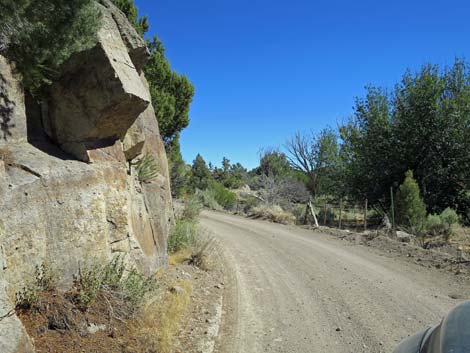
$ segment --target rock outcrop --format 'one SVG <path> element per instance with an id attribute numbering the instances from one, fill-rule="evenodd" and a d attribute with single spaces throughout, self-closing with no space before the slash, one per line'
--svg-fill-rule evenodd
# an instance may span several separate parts
<path id="1" fill-rule="evenodd" d="M 65 151 L 86 162 L 92 161 L 91 151 L 105 147 L 115 150 L 121 146 L 113 146 L 116 141 L 122 139 L 137 117 L 142 112 L 150 105 L 150 94 L 144 85 L 123 41 L 118 27 L 113 18 L 112 13 L 103 8 L 102 27 L 98 33 L 98 42 L 96 46 L 89 50 L 77 53 L 64 65 L 60 79 L 52 85 L 48 108 L 48 113 L 43 121 L 46 133 Z M 143 41 L 141 47 L 146 48 Z M 134 29 L 129 26 L 129 31 Z"/>
<path id="2" fill-rule="evenodd" d="M 61 271 L 61 286 L 68 287 L 79 268 L 95 261 L 108 261 L 117 254 L 122 254 L 130 264 L 149 274 L 167 264 L 166 243 L 173 216 L 166 154 L 150 99 L 149 89 L 142 71 L 147 55 L 147 48 L 123 14 L 107 0 L 101 0 L 103 18 L 96 45 L 91 49 L 74 54 L 64 66 L 60 78 L 53 84 L 47 104 L 38 106 L 31 97 L 25 95 L 10 63 L 0 55 L 0 284 L 0 311 L 8 308 L 6 297 L 18 291 L 33 274 L 35 266 L 45 263 Z M 159 174 L 151 180 L 138 180 L 137 163 L 144 155 L 152 155 Z M 21 325 L 14 316 L 7 321 L 0 320 L 0 338 L 6 330 L 15 331 L 18 345 L 31 344 L 22 336 Z M 13 348 L 0 346 L 2 352 L 28 351 L 10 342 Z"/>

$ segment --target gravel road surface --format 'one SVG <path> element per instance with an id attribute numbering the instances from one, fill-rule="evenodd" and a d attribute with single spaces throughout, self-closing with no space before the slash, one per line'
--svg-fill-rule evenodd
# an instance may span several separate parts
<path id="1" fill-rule="evenodd" d="M 214 234 L 222 246 L 226 264 L 226 285 L 221 332 L 215 351 L 222 353 L 260 353 L 264 352 L 301 353 L 315 352 L 324 353 L 392 352 L 396 344 L 403 338 L 421 329 L 436 323 L 452 307 L 464 299 L 470 297 L 470 283 L 458 276 L 393 258 L 390 254 L 372 251 L 366 247 L 339 240 L 332 236 L 292 226 L 286 226 L 219 213 L 204 211 L 202 215 L 202 225 Z"/>

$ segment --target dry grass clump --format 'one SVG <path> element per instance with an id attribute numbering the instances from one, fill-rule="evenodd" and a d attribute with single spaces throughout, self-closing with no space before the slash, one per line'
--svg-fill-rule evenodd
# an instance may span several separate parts
<path id="1" fill-rule="evenodd" d="M 215 265 L 213 260 L 214 247 L 215 241 L 213 237 L 206 233 L 199 227 L 197 227 L 197 236 L 193 242 L 185 247 L 169 255 L 169 266 L 175 266 L 181 264 L 186 264 L 194 266 L 206 271 L 213 269 Z"/>
<path id="2" fill-rule="evenodd" d="M 451 236 L 448 242 L 458 248 L 462 248 L 462 249 L 465 253 L 470 254 L 470 228 L 461 226 L 462 225 L 456 225 Z"/>
<path id="3" fill-rule="evenodd" d="M 139 342 L 139 347 L 145 347 L 143 353 L 173 353 L 174 339 L 177 333 L 179 325 L 184 315 L 189 304 L 192 291 L 192 287 L 189 281 L 180 280 L 174 283 L 170 290 L 163 294 L 163 298 L 155 298 L 144 305 L 138 319 L 134 329 L 136 338 Z"/>
<path id="4" fill-rule="evenodd" d="M 251 214 L 252 217 L 257 218 L 269 220 L 276 223 L 287 224 L 295 224 L 296 220 L 295 216 L 291 213 L 284 211 L 280 206 L 276 205 L 260 205 L 253 208 Z"/>
<path id="5" fill-rule="evenodd" d="M 174 253 L 173 253 L 169 255 L 168 260 L 170 266 L 174 266 L 179 265 L 185 263 L 191 258 L 192 252 L 190 248 L 186 248 Z"/>

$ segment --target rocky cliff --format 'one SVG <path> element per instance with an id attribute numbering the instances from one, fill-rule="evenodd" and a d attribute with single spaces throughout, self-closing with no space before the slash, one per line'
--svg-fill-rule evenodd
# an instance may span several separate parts
<path id="1" fill-rule="evenodd" d="M 91 49 L 74 54 L 64 66 L 59 79 L 53 83 L 47 102 L 39 106 L 22 89 L 12 63 L 0 55 L 0 318 L 13 306 L 12 298 L 34 271 L 35 266 L 45 263 L 61 271 L 61 285 L 67 287 L 80 267 L 94 261 L 109 261 L 115 254 L 120 254 L 145 273 L 149 273 L 166 264 L 166 241 L 173 216 L 166 155 L 150 99 L 149 89 L 142 71 L 148 54 L 145 44 L 121 12 L 108 1 L 104 0 L 100 6 L 103 15 L 96 45 Z M 28 339 L 22 334 L 20 322 L 13 316 L 0 321 L 0 352 L 28 352 Z M 158 174 L 150 180 L 139 180 L 136 164 L 145 155 L 153 156 Z"/>

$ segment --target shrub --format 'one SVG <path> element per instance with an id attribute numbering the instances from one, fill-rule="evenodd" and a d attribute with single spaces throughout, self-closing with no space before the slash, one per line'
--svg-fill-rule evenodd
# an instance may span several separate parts
<path id="1" fill-rule="evenodd" d="M 148 182 L 154 179 L 158 174 L 158 165 L 153 155 L 147 153 L 136 165 L 136 169 L 138 178 L 141 182 Z"/>
<path id="2" fill-rule="evenodd" d="M 324 207 L 322 207 L 319 212 L 317 218 L 318 218 L 318 222 L 321 224 L 325 223 L 325 219 L 326 220 L 326 224 L 331 224 L 335 221 L 336 217 L 336 215 L 333 208 L 330 207 L 326 209 L 326 212 Z"/>
<path id="3" fill-rule="evenodd" d="M 78 290 L 78 294 L 77 301 L 79 305 L 85 309 L 89 307 L 95 300 L 101 287 L 102 268 L 97 265 L 95 265 L 84 269 L 80 269 L 77 281 L 76 282 L 76 286 Z"/>
<path id="4" fill-rule="evenodd" d="M 413 172 L 410 170 L 406 172 L 405 180 L 402 185 L 400 185 L 397 195 L 397 223 L 405 227 L 410 228 L 410 231 L 417 233 L 421 233 L 424 227 L 426 215 L 426 207 L 420 195 L 419 187 L 413 176 Z"/>
<path id="5" fill-rule="evenodd" d="M 459 217 L 456 212 L 456 211 L 450 208 L 446 208 L 441 214 L 440 217 L 442 221 L 442 222 L 449 231 L 450 232 L 451 231 L 453 226 L 459 223 Z"/>
<path id="6" fill-rule="evenodd" d="M 198 190 L 196 191 L 196 195 L 202 203 L 204 207 L 206 207 L 212 210 L 221 210 L 223 209 L 219 204 L 215 198 L 215 191 L 212 189 L 207 189 L 203 190 Z"/>
<path id="7" fill-rule="evenodd" d="M 76 289 L 78 292 L 77 301 L 84 309 L 88 308 L 96 299 L 101 294 L 108 294 L 120 298 L 123 303 L 124 307 L 119 309 L 123 312 L 129 315 L 135 312 L 143 302 L 146 294 L 156 288 L 156 281 L 151 277 L 147 277 L 143 275 L 134 268 L 127 270 L 123 257 L 117 256 L 109 263 L 105 265 L 95 264 L 80 270 L 78 278 L 75 284 Z"/>
<path id="8" fill-rule="evenodd" d="M 197 220 L 202 208 L 201 202 L 200 202 L 197 198 L 193 197 L 186 201 L 183 211 L 181 215 L 182 218 L 188 220 Z"/>
<path id="9" fill-rule="evenodd" d="M 171 253 L 175 253 L 184 249 L 190 246 L 195 243 L 197 235 L 197 225 L 195 221 L 181 219 L 177 221 L 175 226 L 173 228 L 168 239 L 168 251 Z"/>
<path id="10" fill-rule="evenodd" d="M 206 235 L 208 234 L 203 234 L 198 236 L 195 242 L 191 248 L 191 255 L 188 262 L 189 264 L 197 267 L 203 270 L 210 270 L 211 267 L 209 259 L 210 259 L 211 250 L 215 241 L 213 237 Z"/>
<path id="11" fill-rule="evenodd" d="M 244 207 L 244 211 L 245 213 L 249 213 L 254 208 L 260 205 L 261 201 L 257 198 L 253 196 L 249 195 L 245 200 L 243 200 Z"/>
<path id="12" fill-rule="evenodd" d="M 437 236 L 441 235 L 448 239 L 452 233 L 454 226 L 458 223 L 459 219 L 458 215 L 454 210 L 450 208 L 446 208 L 440 215 L 432 214 L 428 215 L 426 222 L 426 230 L 429 234 L 433 236 Z"/>
<path id="13" fill-rule="evenodd" d="M 131 312 L 135 312 L 139 308 L 143 302 L 146 294 L 155 290 L 157 286 L 156 281 L 151 277 L 147 277 L 140 273 L 137 269 L 133 268 L 121 280 L 118 285 L 118 287 L 121 291 L 123 298 L 126 302 L 128 307 L 131 308 Z"/>
<path id="14" fill-rule="evenodd" d="M 292 213 L 295 218 L 297 224 L 303 224 L 305 217 L 306 206 L 302 204 L 296 204 L 298 205 L 294 205 L 292 209 Z"/>
<path id="15" fill-rule="evenodd" d="M 439 215 L 435 214 L 430 214 L 427 216 L 426 223 L 426 230 L 430 235 L 437 236 L 443 233 L 444 231 L 444 227 L 441 219 Z"/>
<path id="16" fill-rule="evenodd" d="M 55 288 L 56 282 L 56 273 L 46 264 L 44 263 L 40 265 L 35 267 L 34 275 L 33 279 L 28 282 L 23 288 L 23 289 L 16 294 L 16 307 L 23 309 L 30 309 L 35 308 L 39 301 L 40 297 L 40 293 L 45 291 L 49 291 Z"/>
<path id="17" fill-rule="evenodd" d="M 236 201 L 236 196 L 234 193 L 227 189 L 221 184 L 216 182 L 213 182 L 209 184 L 209 189 L 212 190 L 215 199 L 219 205 L 228 210 L 233 209 L 236 205 L 237 199 Z"/>
<path id="18" fill-rule="evenodd" d="M 290 213 L 283 210 L 280 206 L 276 205 L 261 205 L 254 208 L 251 215 L 255 217 L 269 220 L 276 223 L 286 224 L 290 224 L 295 223 L 296 219 L 294 215 Z"/>

